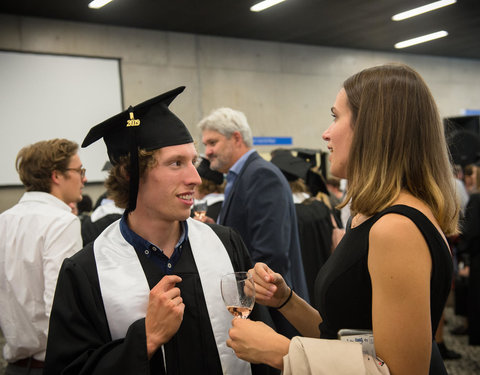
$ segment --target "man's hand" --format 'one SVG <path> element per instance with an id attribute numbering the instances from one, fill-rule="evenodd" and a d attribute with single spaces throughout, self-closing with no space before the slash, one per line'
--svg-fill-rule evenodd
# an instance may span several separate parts
<path id="1" fill-rule="evenodd" d="M 183 280 L 177 275 L 168 275 L 163 277 L 157 285 L 150 291 L 146 317 L 145 321 L 147 342 L 147 350 L 149 358 L 154 354 L 159 347 L 169 341 L 173 335 L 177 332 L 183 319 L 185 306 L 178 287 L 174 286 Z"/>

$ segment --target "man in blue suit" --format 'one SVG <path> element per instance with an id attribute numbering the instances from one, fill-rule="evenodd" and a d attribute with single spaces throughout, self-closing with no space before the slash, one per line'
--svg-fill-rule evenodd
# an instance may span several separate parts
<path id="1" fill-rule="evenodd" d="M 282 275 L 295 293 L 308 301 L 308 295 L 300 249 L 295 208 L 288 183 L 281 171 L 274 165 L 263 159 L 252 147 L 252 133 L 245 115 L 241 112 L 228 108 L 221 108 L 214 111 L 208 116 L 200 121 L 198 125 L 202 132 L 202 141 L 205 147 L 205 154 L 209 161 L 211 169 L 227 174 L 227 183 L 225 189 L 225 199 L 217 221 L 220 224 L 231 227 L 239 232 L 249 250 L 254 262 L 263 262 Z M 297 334 L 293 327 L 276 311 L 272 311 L 272 315 L 279 330 L 290 336 Z"/>

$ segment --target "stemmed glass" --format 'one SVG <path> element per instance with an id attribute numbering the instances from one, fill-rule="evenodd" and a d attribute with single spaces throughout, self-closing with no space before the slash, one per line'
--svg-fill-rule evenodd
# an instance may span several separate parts
<path id="1" fill-rule="evenodd" d="M 221 294 L 228 311 L 236 318 L 241 318 L 246 319 L 250 314 L 253 308 L 255 301 L 255 285 L 251 274 L 247 272 L 234 272 L 222 276 L 221 281 Z"/>
<path id="2" fill-rule="evenodd" d="M 204 218 L 206 216 L 207 208 L 207 204 L 206 200 L 199 200 L 195 199 L 193 209 L 195 218 L 200 220 Z"/>

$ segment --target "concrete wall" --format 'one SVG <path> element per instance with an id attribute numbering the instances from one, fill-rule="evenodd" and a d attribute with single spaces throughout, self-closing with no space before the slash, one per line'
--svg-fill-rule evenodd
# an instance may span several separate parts
<path id="1" fill-rule="evenodd" d="M 366 67 L 394 61 L 407 63 L 422 74 L 436 98 L 442 117 L 458 115 L 463 108 L 480 108 L 480 60 L 429 57 L 397 53 L 389 53 L 266 42 L 127 28 L 11 16 L 0 14 L 0 49 L 18 51 L 120 58 L 124 104 L 133 105 L 177 86 L 184 85 L 188 88 L 170 107 L 187 125 L 197 141 L 199 152 L 203 150 L 195 124 L 213 109 L 224 105 L 244 111 L 251 125 L 254 136 L 293 136 L 294 147 L 325 148 L 321 135 L 331 122 L 330 108 L 344 79 L 350 75 Z M 0 212 L 16 202 L 21 190 L 1 188 L 0 193 Z M 258 151 L 267 152 L 272 148 L 259 146 Z"/>

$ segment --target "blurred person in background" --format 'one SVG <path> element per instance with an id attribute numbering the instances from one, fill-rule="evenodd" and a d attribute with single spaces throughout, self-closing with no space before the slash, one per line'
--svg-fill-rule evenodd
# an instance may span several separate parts
<path id="1" fill-rule="evenodd" d="M 262 261 L 281 271 L 289 285 L 304 298 L 308 299 L 308 293 L 302 261 L 295 208 L 290 188 L 286 179 L 276 166 L 262 158 L 252 146 L 253 142 L 252 132 L 244 113 L 230 108 L 218 108 L 201 120 L 197 126 L 202 132 L 202 141 L 205 147 L 205 156 L 210 162 L 210 169 L 226 174 L 225 198 L 217 222 L 234 229 L 240 234 L 255 262 Z M 274 307 L 270 311 L 278 329 L 291 337 L 298 333 Z"/>
<path id="2" fill-rule="evenodd" d="M 224 200 L 224 174 L 211 169 L 209 160 L 202 157 L 197 167 L 197 170 L 202 180 L 201 184 L 196 187 L 195 192 L 195 200 L 205 200 L 207 207 L 206 216 L 210 217 L 216 222 Z"/>
<path id="3" fill-rule="evenodd" d="M 475 164 L 469 164 L 465 166 L 463 171 L 465 188 L 467 189 L 468 194 L 471 194 L 479 192 L 480 184 L 480 174 L 478 170 L 480 168 Z"/>
<path id="4" fill-rule="evenodd" d="M 74 142 L 64 139 L 53 139 L 36 143 L 22 148 L 16 157 L 16 168 L 26 191 L 17 204 L 0 215 L 0 297 L 0 325 L 6 341 L 3 351 L 3 356 L 8 363 L 5 374 L 10 375 L 22 373 L 42 374 L 43 370 L 47 338 L 48 324 L 58 272 L 64 259 L 73 255 L 82 248 L 79 218 L 72 213 L 70 205 L 82 200 L 82 189 L 86 181 L 85 172 L 78 154 L 78 145 Z"/>

